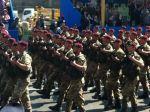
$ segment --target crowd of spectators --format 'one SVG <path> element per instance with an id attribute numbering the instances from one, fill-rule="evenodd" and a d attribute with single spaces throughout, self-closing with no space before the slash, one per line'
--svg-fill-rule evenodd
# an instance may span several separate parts
<path id="1" fill-rule="evenodd" d="M 129 11 L 130 21 L 130 25 L 134 25 L 132 24 L 139 25 L 150 25 L 150 1 L 148 0 L 129 0 L 128 3 Z"/>
<path id="2" fill-rule="evenodd" d="M 10 19 L 10 18 L 9 14 L 11 9 L 10 10 L 10 5 L 9 0 L 0 0 L 0 22 L 5 24 L 6 28 L 8 26 L 8 22 Z"/>
<path id="3" fill-rule="evenodd" d="M 106 26 L 119 26 L 128 25 L 132 26 L 143 25 L 150 25 L 150 1 L 146 0 L 106 0 L 106 22 L 105 20 Z M 101 11 L 100 4 L 100 0 L 72 0 L 75 7 L 81 12 L 82 16 L 81 22 L 82 24 L 82 29 L 86 29 L 91 28 L 96 25 L 100 25 L 101 23 L 100 19 Z"/>
<path id="4" fill-rule="evenodd" d="M 74 5 L 81 13 L 82 17 L 81 16 L 82 29 L 86 29 L 93 28 L 93 26 L 99 25 L 100 21 L 99 23 L 100 17 L 100 7 L 98 6 L 100 6 L 99 2 L 100 4 L 99 0 L 72 0 Z"/>

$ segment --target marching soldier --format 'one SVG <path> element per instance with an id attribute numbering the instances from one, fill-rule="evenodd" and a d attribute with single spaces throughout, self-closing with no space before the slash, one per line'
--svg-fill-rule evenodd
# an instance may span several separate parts
<path id="1" fill-rule="evenodd" d="M 142 59 L 135 50 L 136 50 L 136 44 L 134 42 L 130 41 L 128 41 L 126 45 L 127 51 L 127 55 L 125 59 L 124 58 L 124 62 L 122 70 L 123 75 L 125 75 L 125 83 L 122 89 L 122 97 L 123 95 L 122 103 L 122 107 L 121 112 L 127 112 L 127 102 L 128 100 L 127 101 L 128 97 L 130 102 L 131 101 L 132 112 L 137 112 L 137 105 L 135 95 L 135 90 L 137 83 L 137 77 L 139 74 L 140 69 L 144 67 L 144 63 Z"/>
<path id="2" fill-rule="evenodd" d="M 108 75 L 108 79 L 106 83 L 106 87 L 107 93 L 108 102 L 105 108 L 105 110 L 107 110 L 111 109 L 116 108 L 116 109 L 121 108 L 120 96 L 119 91 L 119 81 L 121 68 L 123 59 L 124 59 L 125 55 L 125 53 L 121 48 L 122 41 L 120 39 L 116 39 L 118 40 L 115 40 L 114 45 L 114 50 L 111 55 L 111 59 L 112 59 L 110 67 L 110 74 Z M 115 104 L 113 103 L 112 90 L 114 95 L 115 100 Z"/>
<path id="3" fill-rule="evenodd" d="M 150 56 L 149 58 L 150 54 L 150 47 L 147 43 L 148 37 L 146 36 L 142 36 L 139 41 L 140 45 L 138 48 L 138 52 L 142 58 L 145 64 L 144 68 L 141 69 L 141 74 L 140 72 L 139 78 L 140 80 L 139 81 L 141 82 L 143 89 L 143 93 L 140 97 L 139 95 L 139 98 L 148 98 L 149 96 L 149 90 L 147 77 L 148 75 L 147 76 L 148 72 L 148 69 L 150 68 L 148 68 L 150 64 Z"/>
<path id="4" fill-rule="evenodd" d="M 68 39 L 67 39 L 65 43 L 65 48 L 63 52 L 61 53 L 60 54 L 61 57 L 60 58 L 62 64 L 61 68 L 62 68 L 64 72 L 62 72 L 61 77 L 61 83 L 59 89 L 60 93 L 59 91 L 59 97 L 57 101 L 57 104 L 54 106 L 49 108 L 56 111 L 60 111 L 62 106 L 62 104 L 64 100 L 64 99 L 66 96 L 70 85 L 70 81 L 71 81 L 70 77 L 68 73 L 69 65 L 70 67 L 69 63 L 71 59 L 72 58 L 74 57 L 73 48 L 72 50 L 73 41 Z"/>
<path id="5" fill-rule="evenodd" d="M 30 77 L 32 69 L 31 63 L 32 65 L 32 59 L 31 57 L 26 51 L 28 47 L 28 44 L 26 42 L 20 41 L 18 44 L 18 48 L 17 48 L 20 54 L 19 54 L 20 56 L 18 60 L 13 60 L 9 61 L 17 68 L 15 68 L 15 72 L 17 79 L 14 87 L 14 91 L 12 93 L 11 104 L 13 105 L 17 105 L 18 102 L 21 101 L 25 109 L 25 112 L 32 112 L 32 108 L 29 95 L 29 88 L 28 88 L 30 81 Z"/>
<path id="6" fill-rule="evenodd" d="M 81 52 L 83 48 L 82 44 L 78 43 L 76 43 L 73 48 L 75 55 L 74 60 L 70 62 L 71 66 L 70 74 L 69 74 L 71 79 L 70 86 L 69 91 L 68 89 L 66 100 L 67 100 L 66 103 L 66 112 L 71 112 L 71 109 L 73 102 L 74 101 L 78 107 L 80 112 L 85 112 L 85 110 L 83 106 L 84 104 L 84 100 L 82 88 L 83 86 L 83 78 L 85 74 L 84 74 L 86 70 L 87 66 L 86 60 L 84 55 Z"/>
<path id="7" fill-rule="evenodd" d="M 98 73 L 95 73 L 97 74 L 93 77 L 95 77 L 95 81 L 97 81 L 101 80 L 102 83 L 104 87 L 103 91 L 104 89 L 104 93 L 103 97 L 101 94 L 99 97 L 101 99 L 107 99 L 106 83 L 107 79 L 107 73 L 109 69 L 110 63 L 110 55 L 113 51 L 113 49 L 110 43 L 111 43 L 111 37 L 108 35 L 104 35 L 102 38 L 102 45 L 100 45 L 99 50 L 99 57 L 98 55 L 99 59 L 99 68 Z M 96 88 L 100 88 L 100 83 L 96 83 Z M 96 96 L 100 93 L 97 93 L 93 96 Z"/>
<path id="8" fill-rule="evenodd" d="M 10 63 L 12 59 L 16 58 L 17 56 L 17 42 L 16 44 L 15 39 L 11 38 L 8 40 L 11 42 L 11 46 L 10 51 L 5 53 L 5 57 L 7 58 L 5 62 L 6 64 L 6 75 L 5 73 L 7 80 L 7 82 L 4 89 L 2 93 L 2 97 L 1 95 L 2 99 L 1 106 L 3 107 L 8 103 L 9 99 L 10 98 L 13 91 L 16 80 L 16 76 L 14 70 L 15 70 L 14 66 Z"/>

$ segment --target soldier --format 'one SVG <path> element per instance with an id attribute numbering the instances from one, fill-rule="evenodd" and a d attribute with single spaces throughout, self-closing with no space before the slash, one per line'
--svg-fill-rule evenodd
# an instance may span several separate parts
<path id="1" fill-rule="evenodd" d="M 136 48 L 140 47 L 139 46 L 139 44 L 137 38 L 137 32 L 134 31 L 131 33 L 130 40 L 136 44 Z"/>
<path id="2" fill-rule="evenodd" d="M 143 36 L 142 31 L 143 31 L 142 27 L 138 27 L 137 32 L 137 38 L 138 40 Z"/>
<path id="3" fill-rule="evenodd" d="M 114 34 L 115 30 L 114 29 L 110 29 L 108 35 L 111 36 L 112 40 L 115 40 L 116 38 Z"/>
<path id="4" fill-rule="evenodd" d="M 99 50 L 99 57 L 98 55 L 99 59 L 99 68 L 98 73 L 96 73 L 95 77 L 94 75 L 95 81 L 95 82 L 101 80 L 104 87 L 104 94 L 103 96 L 99 95 L 99 91 L 97 94 L 96 92 L 93 98 L 96 96 L 97 96 L 101 99 L 107 99 L 106 83 L 107 79 L 107 73 L 109 69 L 110 61 L 110 55 L 113 51 L 113 49 L 110 43 L 111 41 L 111 37 L 108 35 L 104 35 L 102 38 L 102 45 L 100 45 Z M 97 89 L 100 89 L 100 83 L 96 83 L 96 85 L 95 85 Z"/>
<path id="5" fill-rule="evenodd" d="M 142 59 L 135 50 L 136 50 L 136 44 L 131 41 L 128 41 L 126 45 L 127 51 L 127 55 L 125 59 L 124 60 L 123 65 L 122 72 L 125 76 L 125 83 L 122 89 L 122 97 L 123 95 L 122 103 L 122 107 L 121 112 L 127 112 L 127 102 L 128 100 L 127 101 L 128 97 L 130 102 L 131 101 L 132 112 L 137 112 L 137 105 L 135 95 L 135 90 L 137 83 L 138 79 L 137 81 L 137 75 L 139 74 L 140 68 L 143 68 L 144 67 L 144 63 Z"/>
<path id="6" fill-rule="evenodd" d="M 6 62 L 6 70 L 7 82 L 5 87 L 2 93 L 2 99 L 1 106 L 3 107 L 8 103 L 9 99 L 10 98 L 13 91 L 16 80 L 16 78 L 14 70 L 15 69 L 13 65 L 10 63 L 12 59 L 16 58 L 17 56 L 17 42 L 16 44 L 15 39 L 11 38 L 9 40 L 11 44 L 11 48 L 10 51 L 5 53 L 5 57 L 7 58 L 5 64 Z"/>
<path id="7" fill-rule="evenodd" d="M 2 63 L 2 67 L 4 68 L 2 70 L 2 74 L 1 78 L 2 76 L 0 83 L 0 87 L 1 93 L 3 91 L 5 86 L 7 82 L 7 79 L 6 81 L 7 77 L 7 72 L 6 67 L 7 69 L 7 62 L 6 64 L 7 60 L 7 56 L 4 54 L 7 54 L 7 52 L 10 53 L 10 47 L 12 43 L 9 42 L 9 40 L 10 36 L 8 35 L 4 35 L 2 39 L 3 44 L 2 47 L 2 61 L 3 59 Z"/>
<path id="8" fill-rule="evenodd" d="M 149 97 L 149 93 L 148 89 L 149 90 L 148 85 L 147 81 L 148 83 L 147 77 L 148 71 L 148 67 L 150 64 L 150 56 L 149 58 L 150 54 L 150 47 L 147 43 L 147 41 L 148 37 L 146 36 L 142 36 L 139 41 L 140 45 L 138 48 L 138 52 L 141 56 L 145 64 L 145 67 L 141 69 L 141 74 L 140 72 L 139 78 L 140 80 L 139 81 L 141 82 L 143 89 L 143 93 L 140 97 L 139 95 L 139 98 L 148 98 Z"/>
<path id="9" fill-rule="evenodd" d="M 61 83 L 59 89 L 60 93 L 59 91 L 59 97 L 57 101 L 57 104 L 54 106 L 50 107 L 51 110 L 60 111 L 62 106 L 62 104 L 66 95 L 68 91 L 67 91 L 70 85 L 70 78 L 68 72 L 67 72 L 69 68 L 69 62 L 74 55 L 72 47 L 73 43 L 73 41 L 68 39 L 67 39 L 65 43 L 65 48 L 63 52 L 61 54 L 60 52 L 62 67 L 61 65 L 61 70 L 62 68 L 64 72 L 60 75 L 62 75 L 61 78 Z"/>
<path id="10" fill-rule="evenodd" d="M 67 94 L 66 101 L 67 99 L 66 104 L 66 112 L 71 112 L 71 109 L 73 101 L 76 103 L 79 108 L 79 111 L 81 112 L 85 112 L 85 109 L 83 107 L 84 101 L 82 89 L 83 85 L 83 79 L 85 71 L 86 71 L 87 65 L 85 57 L 81 52 L 83 48 L 82 44 L 78 43 L 75 44 L 73 49 L 75 54 L 75 58 L 74 60 L 70 62 L 71 66 L 70 74 L 69 74 L 71 79 L 70 86 L 70 87 Z"/>
<path id="11" fill-rule="evenodd" d="M 92 40 L 92 32 L 90 30 L 86 30 L 88 31 L 85 31 L 85 36 L 84 34 L 85 38 L 84 36 L 82 41 L 83 45 L 83 52 L 85 56 L 86 54 L 87 60 L 87 67 L 85 79 L 85 84 L 83 90 L 86 91 L 88 86 L 91 85 L 93 85 L 93 75 L 96 71 L 97 68 L 96 67 L 95 63 L 91 61 L 90 57 L 90 53 L 88 52 L 91 52 L 91 48 L 90 48 Z"/>
<path id="12" fill-rule="evenodd" d="M 16 66 L 15 70 L 16 70 L 15 72 L 17 79 L 16 83 L 14 87 L 14 91 L 12 93 L 11 104 L 13 105 L 17 105 L 20 100 L 22 102 L 25 109 L 25 112 L 32 112 L 32 109 L 29 95 L 29 91 L 28 87 L 30 82 L 30 76 L 32 68 L 31 63 L 32 65 L 32 59 L 28 53 L 26 51 L 28 47 L 28 44 L 26 42 L 20 41 L 18 45 L 18 48 L 17 48 L 20 54 L 20 56 L 18 60 L 11 60 L 10 62 L 15 66 Z"/>
<path id="13" fill-rule="evenodd" d="M 99 51 L 98 53 L 99 47 L 101 44 L 98 39 L 99 39 L 99 37 L 100 35 L 96 33 L 93 33 L 91 43 L 90 41 L 90 45 L 89 48 L 90 46 L 90 51 L 87 53 L 89 53 L 88 56 L 88 57 L 90 61 L 91 62 L 87 64 L 89 64 L 87 67 L 87 74 L 89 69 L 93 70 L 90 75 L 91 75 L 91 82 L 94 81 L 95 83 L 95 85 L 99 85 L 100 81 L 100 80 L 95 79 L 95 75 L 97 75 L 97 72 L 99 68 L 98 57 L 98 55 Z M 98 98 L 98 94 L 100 94 L 100 88 L 92 88 L 94 89 L 89 92 L 96 92 L 96 94 L 92 97 L 96 99 Z M 85 80 L 86 82 L 86 78 L 85 76 Z M 95 86 L 98 87 L 100 86 Z"/>
<path id="14" fill-rule="evenodd" d="M 125 56 L 125 54 L 123 50 L 121 48 L 122 41 L 120 39 L 116 39 L 118 40 L 115 40 L 114 44 L 113 47 L 114 45 L 114 50 L 111 55 L 111 60 L 112 58 L 110 68 L 110 74 L 108 75 L 108 79 L 106 83 L 106 87 L 107 93 L 108 102 L 105 108 L 105 110 L 113 109 L 115 107 L 116 109 L 121 108 L 121 105 L 119 91 L 119 81 L 121 68 L 122 62 Z M 113 102 L 112 92 L 113 90 L 115 101 L 115 106 Z"/>

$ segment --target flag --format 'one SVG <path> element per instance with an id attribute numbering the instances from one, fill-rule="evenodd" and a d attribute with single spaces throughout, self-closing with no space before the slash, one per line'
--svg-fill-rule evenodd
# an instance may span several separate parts
<path id="1" fill-rule="evenodd" d="M 79 9 L 74 8 L 74 6 L 72 2 L 72 0 L 60 0 L 60 8 L 61 16 L 62 14 L 66 22 L 66 24 L 70 27 L 76 26 L 74 25 L 80 26 L 81 22 L 80 24 L 81 20 L 81 13 L 77 10 Z"/>

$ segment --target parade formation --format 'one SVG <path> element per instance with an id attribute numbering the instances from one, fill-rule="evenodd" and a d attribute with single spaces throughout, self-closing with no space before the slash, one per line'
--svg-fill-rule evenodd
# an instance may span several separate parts
<path id="1" fill-rule="evenodd" d="M 138 27 L 138 29 L 132 28 L 127 32 L 125 25 L 119 32 L 118 37 L 114 37 L 114 29 L 110 29 L 107 31 L 103 27 L 100 32 L 96 26 L 93 31 L 89 30 L 84 30 L 81 32 L 75 28 L 69 28 L 63 23 L 61 27 L 63 33 L 57 34 L 52 33 L 47 30 L 41 30 L 39 26 L 35 26 L 32 31 L 32 35 L 30 38 L 28 43 L 23 41 L 16 42 L 16 40 L 9 35 L 5 29 L 4 23 L 0 25 L 1 35 L 0 40 L 1 52 L 0 50 L 1 66 L 0 83 L 1 107 L 4 107 L 7 103 L 11 103 L 13 105 L 17 105 L 21 101 L 25 108 L 26 112 L 31 112 L 32 109 L 28 89 L 31 73 L 33 78 L 37 78 L 33 86 L 40 89 L 44 85 L 43 89 L 38 92 L 48 98 L 50 97 L 50 93 L 54 85 L 54 81 L 58 82 L 59 92 L 57 93 L 59 97 L 56 105 L 49 108 L 55 111 L 60 111 L 63 101 L 67 102 L 66 103 L 66 112 L 71 112 L 72 107 L 78 107 L 81 112 L 85 112 L 84 105 L 84 101 L 83 90 L 87 91 L 88 87 L 92 85 L 95 87 L 92 91 L 96 94 L 91 98 L 102 100 L 107 100 L 107 104 L 103 110 L 121 109 L 121 112 L 126 112 L 128 107 L 127 106 L 127 102 L 130 101 L 132 108 L 132 112 L 136 112 L 138 106 L 136 102 L 136 94 L 138 90 L 139 84 L 142 84 L 143 94 L 137 97 L 142 98 L 149 98 L 149 67 L 150 59 L 149 61 L 150 48 L 149 44 L 150 28 L 148 25 L 144 34 L 141 27 Z"/>
<path id="2" fill-rule="evenodd" d="M 83 29 L 76 26 L 69 28 L 64 18 L 60 18 L 51 25 L 47 25 L 43 22 L 49 20 L 41 14 L 33 18 L 27 18 L 29 20 L 21 23 L 19 18 L 16 18 L 12 25 L 9 20 L 11 18 L 9 13 L 10 7 L 5 8 L 8 10 L 3 10 L 9 3 L 2 1 L 0 3 L 0 55 L 0 111 L 3 111 L 4 108 L 9 105 L 15 107 L 22 105 L 25 112 L 32 112 L 32 104 L 30 96 L 29 86 L 32 80 L 34 82 L 31 86 L 39 90 L 36 91 L 44 98 L 50 99 L 52 90 L 56 90 L 58 88 L 58 90 L 52 94 L 58 96 L 56 105 L 49 107 L 49 111 L 62 112 L 63 103 L 65 102 L 65 112 L 70 112 L 73 110 L 77 110 L 80 112 L 86 112 L 84 105 L 85 101 L 84 94 L 91 87 L 93 88 L 89 91 L 94 94 L 91 99 L 96 99 L 99 101 L 106 101 L 103 111 L 115 110 L 121 112 L 129 112 L 128 102 L 131 102 L 131 112 L 138 112 L 138 106 L 137 99 L 145 99 L 149 102 L 144 104 L 148 107 L 150 106 L 149 90 L 150 84 L 150 26 L 136 27 L 121 26 L 119 30 L 116 30 L 112 28 L 107 28 L 97 25 L 92 26 L 92 28 L 87 27 Z M 19 33 L 19 39 L 15 38 L 9 33 L 8 26 L 9 22 L 9 28 L 15 26 Z M 31 27 L 30 34 L 28 31 L 30 26 Z M 142 94 L 138 94 L 140 90 L 142 90 Z M 23 36 L 27 32 L 28 35 Z M 58 86 L 56 88 L 56 82 Z"/>

